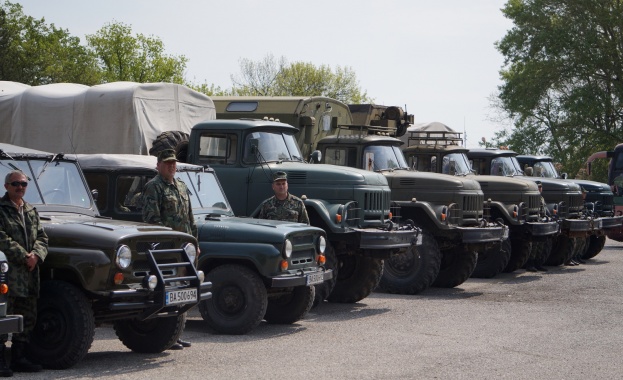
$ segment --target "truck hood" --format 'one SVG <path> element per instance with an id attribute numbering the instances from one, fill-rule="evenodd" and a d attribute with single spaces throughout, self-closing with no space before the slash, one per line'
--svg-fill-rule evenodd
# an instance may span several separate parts
<path id="1" fill-rule="evenodd" d="M 378 173 L 350 167 L 322 164 L 307 164 L 296 162 L 282 162 L 284 163 L 272 164 L 270 166 L 272 170 L 279 170 L 287 172 L 289 184 L 301 184 L 320 185 L 324 184 L 331 185 L 345 185 L 349 184 L 356 185 L 371 185 L 375 186 L 382 185 L 387 186 L 387 181 L 384 176 Z"/>
<path id="2" fill-rule="evenodd" d="M 607 184 L 594 181 L 585 180 L 577 179 L 568 179 L 566 180 L 578 184 L 583 189 L 589 192 L 612 192 L 611 187 Z"/>
<path id="3" fill-rule="evenodd" d="M 480 190 L 481 188 L 478 182 L 471 178 L 467 177 L 452 176 L 444 174 L 433 173 L 404 170 L 397 170 L 393 171 L 382 171 L 385 176 L 392 189 L 424 190 L 428 192 L 436 190 Z"/>
<path id="4" fill-rule="evenodd" d="M 506 177 L 487 175 L 470 175 L 468 177 L 478 181 L 485 195 L 490 192 L 524 192 L 532 190 L 533 191 L 538 191 L 538 188 L 534 182 L 529 180 L 523 179 L 520 177 Z"/>
<path id="5" fill-rule="evenodd" d="M 566 180 L 549 178 L 541 177 L 534 177 L 523 176 L 519 177 L 513 177 L 518 178 L 527 179 L 535 182 L 542 182 L 543 193 L 550 192 L 572 192 L 576 191 L 579 192 L 581 191 L 580 186 L 576 183 Z"/>

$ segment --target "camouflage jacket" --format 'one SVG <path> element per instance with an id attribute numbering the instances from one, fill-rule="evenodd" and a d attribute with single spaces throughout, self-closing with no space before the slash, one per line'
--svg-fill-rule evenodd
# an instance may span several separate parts
<path id="1" fill-rule="evenodd" d="M 39 296 L 39 265 L 33 271 L 29 271 L 26 264 L 26 255 L 30 252 L 34 252 L 39 258 L 41 264 L 45 260 L 48 250 L 48 238 L 41 225 L 39 216 L 36 210 L 31 204 L 24 202 L 23 215 L 24 213 L 25 227 L 23 224 L 18 211 L 6 193 L 0 200 L 0 251 L 4 252 L 9 263 L 8 279 L 9 283 L 9 296 L 24 297 L 31 295 Z"/>
<path id="2" fill-rule="evenodd" d="M 169 227 L 177 231 L 184 232 L 197 237 L 197 227 L 194 218 L 188 189 L 184 182 L 176 178 L 174 184 L 170 184 L 164 181 L 159 174 L 146 184 L 143 190 L 143 206 L 142 213 L 143 221 L 153 224 L 157 224 Z"/>
<path id="3" fill-rule="evenodd" d="M 288 197 L 282 201 L 279 200 L 274 196 L 264 201 L 261 205 L 260 211 L 257 218 L 265 219 L 289 221 L 309 224 L 309 219 L 303 201 L 299 198 L 288 193 Z"/>

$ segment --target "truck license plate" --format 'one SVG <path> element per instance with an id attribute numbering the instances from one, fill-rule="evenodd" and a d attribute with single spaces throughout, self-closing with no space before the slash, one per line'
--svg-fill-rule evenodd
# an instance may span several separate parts
<path id="1" fill-rule="evenodd" d="M 306 278 L 306 285 L 313 285 L 321 283 L 324 281 L 324 274 L 325 273 L 322 272 L 318 273 L 308 274 Z"/>
<path id="2" fill-rule="evenodd" d="M 186 290 L 166 291 L 165 305 L 182 304 L 189 303 L 197 301 L 197 289 L 184 289 Z"/>

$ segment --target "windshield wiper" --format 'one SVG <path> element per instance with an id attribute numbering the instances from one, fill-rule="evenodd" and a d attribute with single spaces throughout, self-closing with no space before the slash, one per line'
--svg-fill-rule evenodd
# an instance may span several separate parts
<path id="1" fill-rule="evenodd" d="M 39 174 L 36 178 L 38 180 L 45 171 L 50 163 L 55 161 L 58 157 L 58 159 L 61 159 L 63 156 L 62 152 L 61 154 L 56 154 L 48 161 L 46 161 L 46 162 L 42 168 L 41 172 Z"/>

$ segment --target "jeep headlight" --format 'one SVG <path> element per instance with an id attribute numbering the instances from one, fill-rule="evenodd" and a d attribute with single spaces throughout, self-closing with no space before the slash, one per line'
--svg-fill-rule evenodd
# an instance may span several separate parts
<path id="1" fill-rule="evenodd" d="M 197 252 L 195 247 L 194 244 L 188 243 L 183 246 L 183 250 L 186 252 L 190 259 L 193 264 L 197 263 L 196 262 Z"/>
<path id="2" fill-rule="evenodd" d="M 318 249 L 319 253 L 323 254 L 325 252 L 326 246 L 326 239 L 322 236 L 320 236 L 318 240 Z"/>
<path id="3" fill-rule="evenodd" d="M 290 258 L 292 253 L 293 248 L 292 245 L 291 241 L 288 239 L 286 239 L 284 243 L 284 245 L 283 254 L 285 258 Z"/>
<path id="4" fill-rule="evenodd" d="M 3 274 L 4 273 L 8 272 L 9 268 L 9 266 L 7 262 L 2 262 L 0 265 L 0 270 Z"/>
<path id="5" fill-rule="evenodd" d="M 131 252 L 130 248 L 126 245 L 122 245 L 117 249 L 116 254 L 115 264 L 121 269 L 125 269 L 129 267 L 132 261 Z"/>

